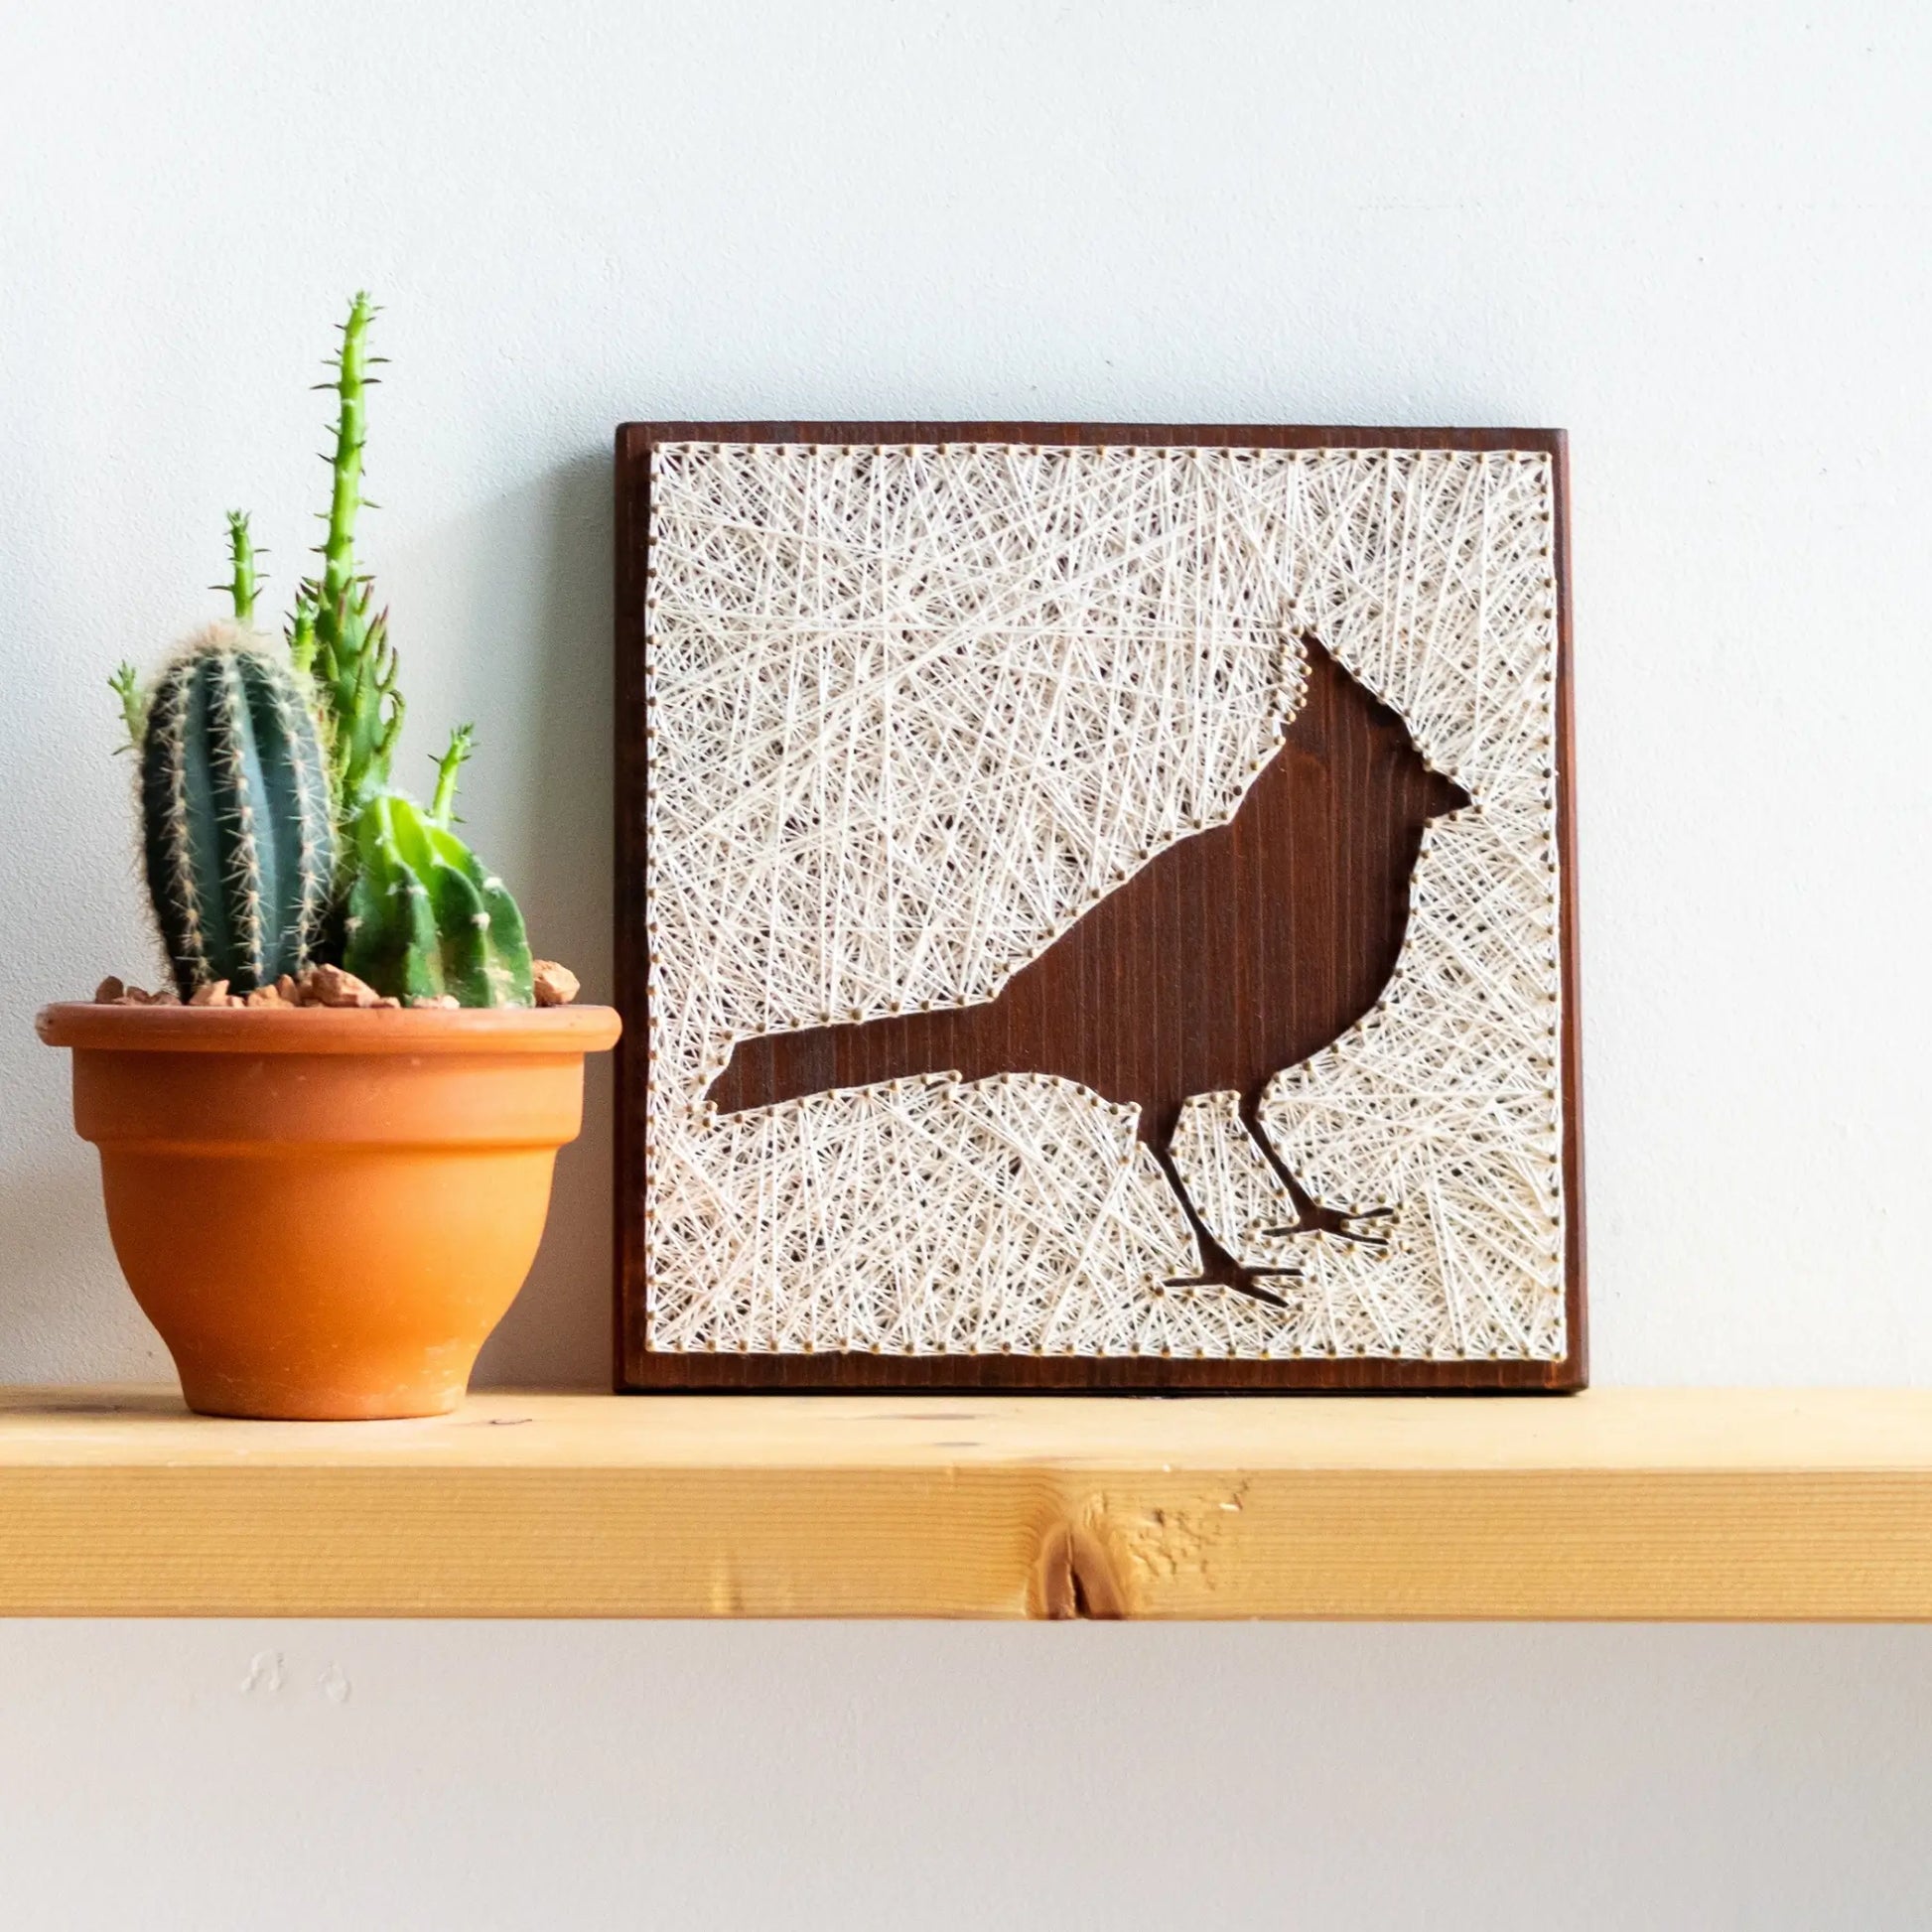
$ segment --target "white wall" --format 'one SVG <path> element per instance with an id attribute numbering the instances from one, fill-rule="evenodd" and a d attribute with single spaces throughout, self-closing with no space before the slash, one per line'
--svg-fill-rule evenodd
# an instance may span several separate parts
<path id="1" fill-rule="evenodd" d="M 620 418 L 677 414 L 1567 424 L 1574 438 L 1591 1285 L 1599 1381 L 1932 1381 L 1932 1311 L 1920 1231 L 1932 1044 L 1912 1003 L 1922 976 L 1932 669 L 1929 20 L 1918 5 L 1340 4 L 623 4 L 621 0 L 126 6 L 18 0 L 0 15 L 0 1380 L 158 1377 L 167 1363 L 114 1277 L 86 1153 L 66 1132 L 65 1068 L 31 1040 L 30 1010 L 146 961 L 107 668 L 155 653 L 211 608 L 222 509 L 248 503 L 286 591 L 322 487 L 317 360 L 346 292 L 364 281 L 386 300 L 366 540 L 407 657 L 414 765 L 455 717 L 481 726 L 467 814 L 550 949 L 608 987 L 608 441 Z M 933 1923 L 1281 1923 L 1299 1895 L 1322 1924 L 1919 1924 L 1928 1649 L 1915 1633 L 1297 1631 L 1095 1633 L 15 1626 L 0 1632 L 0 1915 L 10 1925 L 108 1924 L 110 1898 L 155 1925 L 408 1924 L 480 1923 L 630 1922 L 653 1900 L 677 1923 L 876 1924 L 904 1903 Z M 492 1378 L 596 1383 L 605 1373 L 608 1104 L 600 1090 L 536 1278 L 485 1358 Z M 299 1659 L 278 1697 L 238 1689 L 257 1650 Z M 330 1660 L 354 1687 L 345 1705 L 312 1690 Z"/>

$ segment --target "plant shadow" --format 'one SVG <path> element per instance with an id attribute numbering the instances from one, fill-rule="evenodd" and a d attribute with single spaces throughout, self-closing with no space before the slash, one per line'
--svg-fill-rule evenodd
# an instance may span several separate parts
<path id="1" fill-rule="evenodd" d="M 32 1161 L 0 1167 L 0 1255 L 5 1257 L 5 1292 L 0 1294 L 0 1354 L 8 1381 L 170 1382 L 174 1373 L 167 1352 L 122 1282 L 107 1233 L 95 1151 L 73 1138 L 69 1123 L 49 1107 L 45 1135 L 31 1139 Z"/>
<path id="2" fill-rule="evenodd" d="M 587 452 L 491 504 L 452 534 L 479 602 L 478 621 L 507 653 L 505 685 L 487 697 L 516 709 L 495 728 L 496 743 L 517 749 L 521 773 L 499 764 L 480 775 L 479 799 L 488 798 L 489 848 L 517 893 L 536 955 L 561 960 L 580 975 L 584 1001 L 606 1001 L 611 990 L 613 707 L 611 702 L 613 490 L 610 455 Z M 610 1387 L 612 1371 L 611 1251 L 612 1080 L 609 1054 L 588 1061 L 584 1130 L 578 1143 L 560 1153 L 547 1231 L 527 1285 L 482 1354 L 477 1386 Z"/>

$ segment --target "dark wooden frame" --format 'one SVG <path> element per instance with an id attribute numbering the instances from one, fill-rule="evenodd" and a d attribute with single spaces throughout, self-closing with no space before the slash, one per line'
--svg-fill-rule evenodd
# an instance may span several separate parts
<path id="1" fill-rule="evenodd" d="M 666 422 L 623 424 L 618 432 L 616 474 L 616 985 L 625 1029 L 618 1059 L 615 1175 L 617 1388 L 621 1391 L 792 1393 L 815 1391 L 1235 1393 L 1420 1391 L 1561 1393 L 1583 1389 L 1587 1380 L 1568 473 L 1567 438 L 1562 430 L 1005 423 Z M 1391 1358 L 1308 1358 L 1270 1361 L 1018 1356 L 780 1355 L 654 1353 L 647 1346 L 648 1307 L 642 1259 L 644 1114 L 647 1078 L 644 879 L 645 723 L 642 668 L 650 450 L 655 443 L 681 441 L 882 444 L 993 441 L 1047 445 L 1138 445 L 1286 449 L 1382 448 L 1532 452 L 1550 457 L 1554 472 L 1558 602 L 1557 748 L 1562 992 L 1563 1159 L 1566 1216 L 1567 1356 L 1557 1361 L 1421 1361 Z"/>

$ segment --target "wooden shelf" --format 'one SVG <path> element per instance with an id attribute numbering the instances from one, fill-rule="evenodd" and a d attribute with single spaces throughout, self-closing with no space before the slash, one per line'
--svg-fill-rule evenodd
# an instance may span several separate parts
<path id="1" fill-rule="evenodd" d="M 686 1398 L 485 1393 L 449 1420 L 362 1425 L 255 1424 L 190 1418 L 171 1394 L 44 1389 L 0 1391 L 0 1611 L 17 1614 L 754 1616 L 1532 1617 L 1840 1619 L 1932 1617 L 1932 1391 L 1601 1390 L 1569 1399 Z"/>

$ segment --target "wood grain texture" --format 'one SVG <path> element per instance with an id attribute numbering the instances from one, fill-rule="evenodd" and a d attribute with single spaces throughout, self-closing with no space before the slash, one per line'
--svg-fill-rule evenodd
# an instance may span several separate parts
<path id="1" fill-rule="evenodd" d="M 1355 1402 L 868 1397 L 726 1399 L 485 1394 L 446 1420 L 365 1425 L 254 1424 L 195 1418 L 158 1391 L 0 1391 L 0 1611 L 13 1614 L 678 1616 L 1932 1619 L 1932 1391 L 1603 1390 L 1559 1405 L 1368 1398 Z"/>
<path id="2" fill-rule="evenodd" d="M 629 1046 L 621 1048 L 616 1191 L 618 1386 L 657 1390 L 900 1388 L 1135 1391 L 1430 1389 L 1573 1391 L 1587 1382 L 1572 732 L 1566 441 L 1561 431 L 1001 424 L 668 423 L 624 425 L 618 443 L 618 983 Z M 1257 1362 L 1014 1356 L 710 1355 L 653 1352 L 642 1247 L 645 1000 L 643 914 L 644 706 L 641 675 L 650 448 L 664 441 L 928 442 L 972 441 L 1276 448 L 1376 447 L 1534 451 L 1551 457 L 1557 488 L 1559 836 L 1563 898 L 1567 1357 L 1557 1362 L 1429 1362 L 1369 1359 Z M 972 1079 L 1005 1070 L 1054 1072 L 1141 1108 L 1141 1134 L 1160 1159 L 1184 1096 L 1232 1087 L 1251 1111 L 1268 1076 L 1329 1042 L 1378 999 L 1403 940 L 1410 875 L 1426 819 L 1464 802 L 1458 790 L 1426 769 L 1403 725 L 1311 640 L 1311 691 L 1284 744 L 1230 826 L 1173 845 L 1076 924 L 993 1001 L 959 1011 L 801 1032 L 741 1044 L 712 1095 L 727 1112 L 825 1089 L 946 1068 Z M 1209 1279 L 1240 1287 L 1246 1278 L 1195 1220 Z M 1285 1173 L 1308 1225 L 1333 1225 Z"/>

